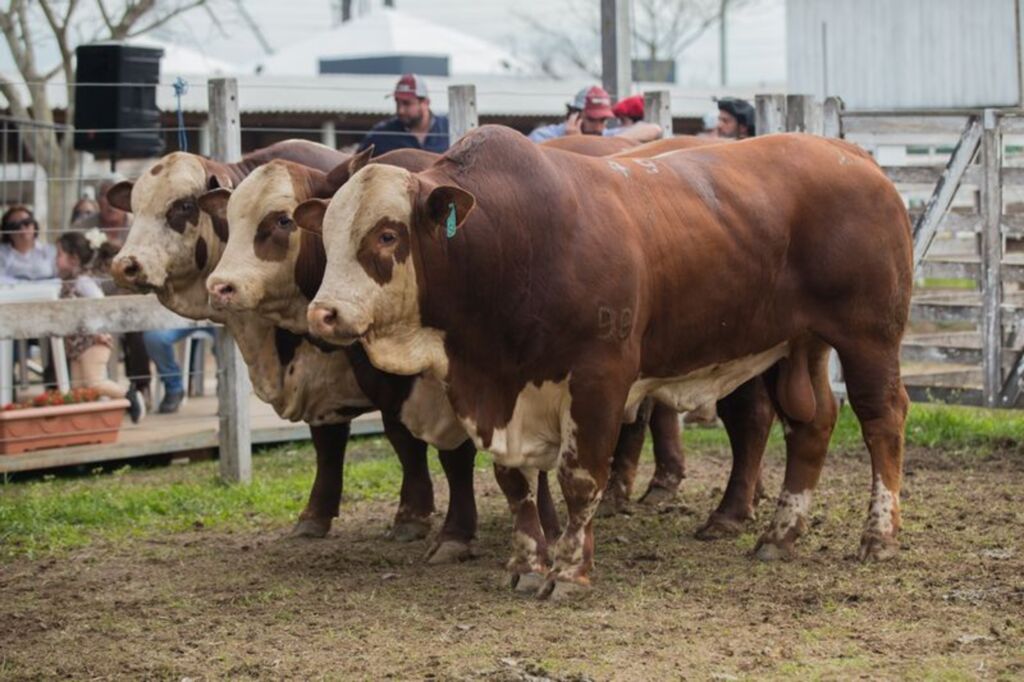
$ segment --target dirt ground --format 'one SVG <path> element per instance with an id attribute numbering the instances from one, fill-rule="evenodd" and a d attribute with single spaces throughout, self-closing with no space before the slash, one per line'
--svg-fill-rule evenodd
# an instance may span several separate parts
<path id="1" fill-rule="evenodd" d="M 1024 679 L 1024 458 L 1019 451 L 983 455 L 915 450 L 907 454 L 902 555 L 885 564 L 861 565 L 853 557 L 867 502 L 869 471 L 864 451 L 831 453 L 813 510 L 812 527 L 793 562 L 765 564 L 748 555 L 773 505 L 762 504 L 757 523 L 738 539 L 703 544 L 692 537 L 725 481 L 727 454 L 715 449 L 693 457 L 678 505 L 598 521 L 595 590 L 572 604 L 539 602 L 513 593 L 501 568 L 509 550 L 509 523 L 503 501 L 489 473 L 477 474 L 482 523 L 476 560 L 448 567 L 428 567 L 419 560 L 427 541 L 399 545 L 382 537 L 394 508 L 391 501 L 348 503 L 328 539 L 287 541 L 285 525 L 232 534 L 198 528 L 187 533 L 93 544 L 59 559 L 17 559 L 0 565 L 0 678 L 183 679 L 620 680 L 791 678 Z M 782 461 L 775 453 L 767 465 L 769 490 L 779 490 Z"/>

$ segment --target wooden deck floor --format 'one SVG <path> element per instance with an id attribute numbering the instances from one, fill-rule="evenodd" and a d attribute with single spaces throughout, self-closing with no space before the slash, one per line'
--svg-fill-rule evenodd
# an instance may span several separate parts
<path id="1" fill-rule="evenodd" d="M 14 455 L 0 455 L 0 474 L 94 463 L 106 461 L 167 454 L 183 454 L 200 450 L 215 449 L 218 444 L 218 421 L 216 396 L 191 397 L 178 413 L 170 415 L 149 415 L 137 426 L 126 419 L 116 443 L 105 445 L 91 445 L 44 450 Z M 309 429 L 304 423 L 290 423 L 279 418 L 267 404 L 252 396 L 250 400 L 252 439 L 253 444 L 265 444 L 309 439 Z M 357 418 L 352 425 L 352 435 L 363 435 L 383 432 L 379 412 Z"/>

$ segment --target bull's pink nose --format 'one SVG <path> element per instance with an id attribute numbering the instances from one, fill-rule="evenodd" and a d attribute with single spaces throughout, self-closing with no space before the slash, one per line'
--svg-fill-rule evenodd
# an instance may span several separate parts
<path id="1" fill-rule="evenodd" d="M 236 290 L 233 284 L 224 282 L 210 284 L 209 292 L 214 303 L 220 305 L 226 305 L 231 303 L 235 296 Z"/>
<path id="2" fill-rule="evenodd" d="M 327 306 L 319 304 L 308 311 L 308 321 L 312 332 L 316 335 L 329 335 L 337 324 L 339 318 L 337 309 L 331 306 Z"/>

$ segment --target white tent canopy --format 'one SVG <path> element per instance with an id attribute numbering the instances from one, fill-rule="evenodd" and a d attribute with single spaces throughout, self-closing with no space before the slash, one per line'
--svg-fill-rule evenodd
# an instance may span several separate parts
<path id="1" fill-rule="evenodd" d="M 142 36 L 127 40 L 128 44 L 144 47 L 153 47 L 162 49 L 164 53 L 161 63 L 161 76 L 165 78 L 186 74 L 191 75 L 203 75 L 212 76 L 237 74 L 241 68 L 222 60 L 209 57 L 199 51 L 155 39 L 148 36 Z"/>
<path id="2" fill-rule="evenodd" d="M 310 35 L 308 39 L 299 44 L 288 46 L 260 61 L 252 70 L 267 75 L 292 75 L 311 76 L 319 74 L 319 59 L 387 56 L 392 55 L 448 56 L 450 75 L 482 74 L 511 75 L 528 73 L 526 66 L 506 51 L 475 37 L 394 9 L 381 8 L 329 30 Z"/>

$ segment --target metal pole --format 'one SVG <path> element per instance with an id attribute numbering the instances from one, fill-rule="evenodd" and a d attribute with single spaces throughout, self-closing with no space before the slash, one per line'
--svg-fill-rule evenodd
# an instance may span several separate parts
<path id="1" fill-rule="evenodd" d="M 220 459 L 219 464 L 221 478 L 229 482 L 249 483 L 252 475 L 252 452 L 249 405 L 251 389 L 248 372 L 237 346 L 227 329 L 222 327 L 217 334 L 218 363 L 220 368 L 218 386 Z M 237 80 L 229 78 L 210 79 L 208 87 L 211 157 L 217 161 L 228 162 L 237 161 L 241 156 L 241 135 Z"/>
<path id="2" fill-rule="evenodd" d="M 728 76 L 727 69 L 727 15 L 729 0 L 721 0 L 719 23 L 719 46 L 720 68 L 720 83 L 723 87 L 727 85 Z"/>
<path id="3" fill-rule="evenodd" d="M 616 101 L 630 95 L 632 91 L 632 73 L 631 50 L 632 22 L 629 0 L 601 0 L 602 69 L 602 78 L 603 86 Z"/>

